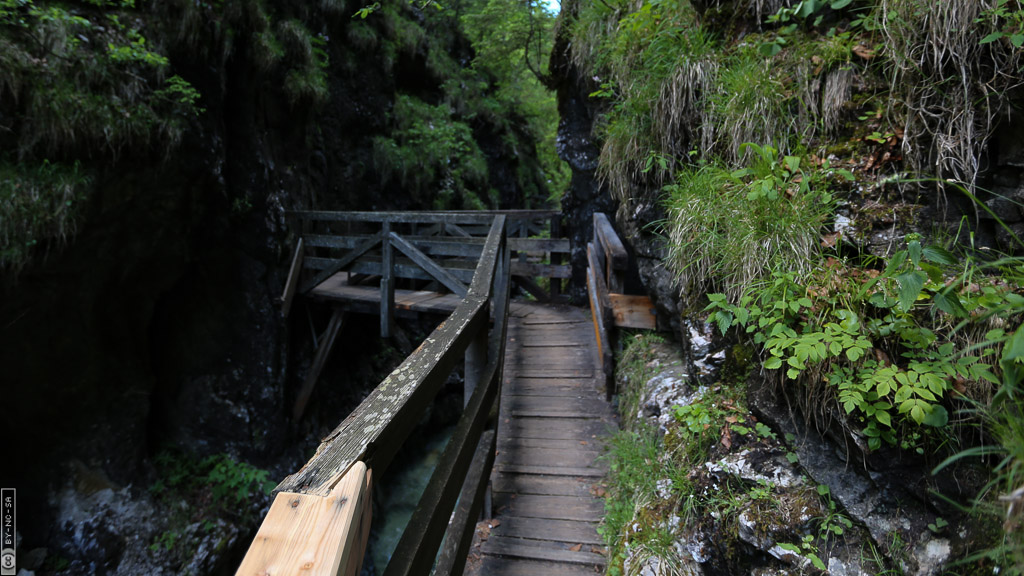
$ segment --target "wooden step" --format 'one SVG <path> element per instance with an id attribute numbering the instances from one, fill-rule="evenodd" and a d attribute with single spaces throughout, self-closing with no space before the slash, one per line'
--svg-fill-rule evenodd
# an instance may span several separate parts
<path id="1" fill-rule="evenodd" d="M 580 546 L 580 550 L 572 550 L 570 545 L 563 543 L 555 546 L 525 539 L 497 536 L 493 535 L 483 544 L 482 551 L 486 554 L 512 558 L 543 560 L 597 567 L 604 566 L 605 562 L 604 556 L 598 553 L 591 552 L 591 546 Z"/>

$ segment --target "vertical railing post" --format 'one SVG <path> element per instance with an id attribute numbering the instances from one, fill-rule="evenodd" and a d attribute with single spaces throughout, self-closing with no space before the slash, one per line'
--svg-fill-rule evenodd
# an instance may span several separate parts
<path id="1" fill-rule="evenodd" d="M 550 235 L 551 239 L 557 239 L 561 238 L 561 214 L 557 213 L 551 217 L 550 228 Z M 553 300 L 561 294 L 561 279 L 553 276 L 549 280 L 549 292 Z M 563 263 L 563 255 L 559 252 L 550 252 L 550 260 L 552 265 L 559 265 Z"/>
<path id="2" fill-rule="evenodd" d="M 473 336 L 465 352 L 464 397 L 464 407 L 468 404 L 473 392 L 478 385 L 488 360 L 488 337 L 487 323 L 485 323 L 478 333 Z"/>
<path id="3" fill-rule="evenodd" d="M 382 338 L 390 338 L 393 327 L 394 299 L 393 258 L 393 248 L 390 241 L 391 229 L 391 223 L 386 220 L 382 224 L 382 277 L 380 285 L 381 290 L 380 307 L 381 312 L 380 319 L 380 330 Z"/>
<path id="4" fill-rule="evenodd" d="M 520 224 L 518 233 L 519 237 L 524 239 L 529 237 L 529 226 L 530 220 L 525 217 L 519 220 Z M 524 250 L 519 252 L 519 261 L 522 263 L 526 263 L 528 260 L 528 253 Z"/>

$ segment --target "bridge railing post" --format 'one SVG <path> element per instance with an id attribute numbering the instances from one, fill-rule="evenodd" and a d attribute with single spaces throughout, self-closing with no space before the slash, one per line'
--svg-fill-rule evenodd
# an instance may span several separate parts
<path id="1" fill-rule="evenodd" d="M 561 238 L 562 233 L 561 226 L 561 214 L 557 213 L 551 216 L 550 223 L 550 238 L 557 239 Z M 561 293 L 561 279 L 551 275 L 549 282 L 550 287 L 549 291 L 553 299 L 558 297 Z M 549 252 L 551 265 L 561 265 L 563 262 L 563 253 L 553 252 Z"/>
<path id="2" fill-rule="evenodd" d="M 468 404 L 473 392 L 479 383 L 488 361 L 487 354 L 487 329 L 485 325 L 471 340 L 465 354 L 464 393 L 464 407 Z"/>
<path id="3" fill-rule="evenodd" d="M 380 304 L 380 330 L 382 338 L 389 338 L 393 329 L 394 299 L 394 260 L 393 247 L 390 239 L 391 223 L 385 219 L 382 223 L 382 267 L 382 278 L 380 284 L 381 293 Z"/>

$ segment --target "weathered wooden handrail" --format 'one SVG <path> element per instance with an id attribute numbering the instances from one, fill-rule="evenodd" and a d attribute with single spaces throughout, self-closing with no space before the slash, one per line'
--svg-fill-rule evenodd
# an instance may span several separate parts
<path id="1" fill-rule="evenodd" d="M 601 365 L 605 375 L 607 397 L 609 401 L 615 390 L 614 371 L 614 350 L 617 344 L 616 327 L 655 329 L 657 323 L 650 298 L 644 295 L 638 296 L 625 294 L 625 280 L 629 265 L 629 254 L 607 216 L 597 212 L 593 216 L 593 238 L 587 245 L 588 268 L 587 273 L 588 291 Z"/>
<path id="2" fill-rule="evenodd" d="M 420 419 L 461 356 L 475 366 L 476 379 L 465 410 L 389 566 L 386 574 L 428 574 L 445 534 L 443 527 L 450 526 L 446 551 L 467 541 L 466 530 L 473 530 L 472 512 L 478 511 L 494 450 L 494 435 L 482 432 L 500 393 L 509 297 L 510 259 L 504 215 L 491 216 L 491 227 L 467 293 L 455 311 L 324 440 L 308 463 L 278 486 L 275 500 L 236 575 L 275 574 L 329 575 L 358 573 L 368 530 L 369 477 L 381 474 Z M 448 524 L 460 492 L 473 497 Z M 461 573 L 461 564 L 457 561 L 448 565 L 453 574 Z M 380 238 L 387 239 L 391 233 L 385 228 Z"/>
<path id="3" fill-rule="evenodd" d="M 593 213 L 593 226 L 594 232 L 593 243 L 597 260 L 601 267 L 606 284 L 610 292 L 622 293 L 624 289 L 624 279 L 629 263 L 629 257 L 624 245 L 606 215 L 602 213 Z"/>

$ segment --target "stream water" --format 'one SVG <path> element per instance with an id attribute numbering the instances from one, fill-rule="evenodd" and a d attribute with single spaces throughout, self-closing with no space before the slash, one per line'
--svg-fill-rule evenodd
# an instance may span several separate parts
<path id="1" fill-rule="evenodd" d="M 372 565 L 369 570 L 364 568 L 363 574 L 382 575 L 422 494 L 439 459 L 454 429 L 453 425 L 433 433 L 420 450 L 410 450 L 397 456 L 386 473 L 379 487 L 382 497 L 379 501 L 379 507 L 374 510 L 374 520 L 369 543 L 370 555 Z"/>

